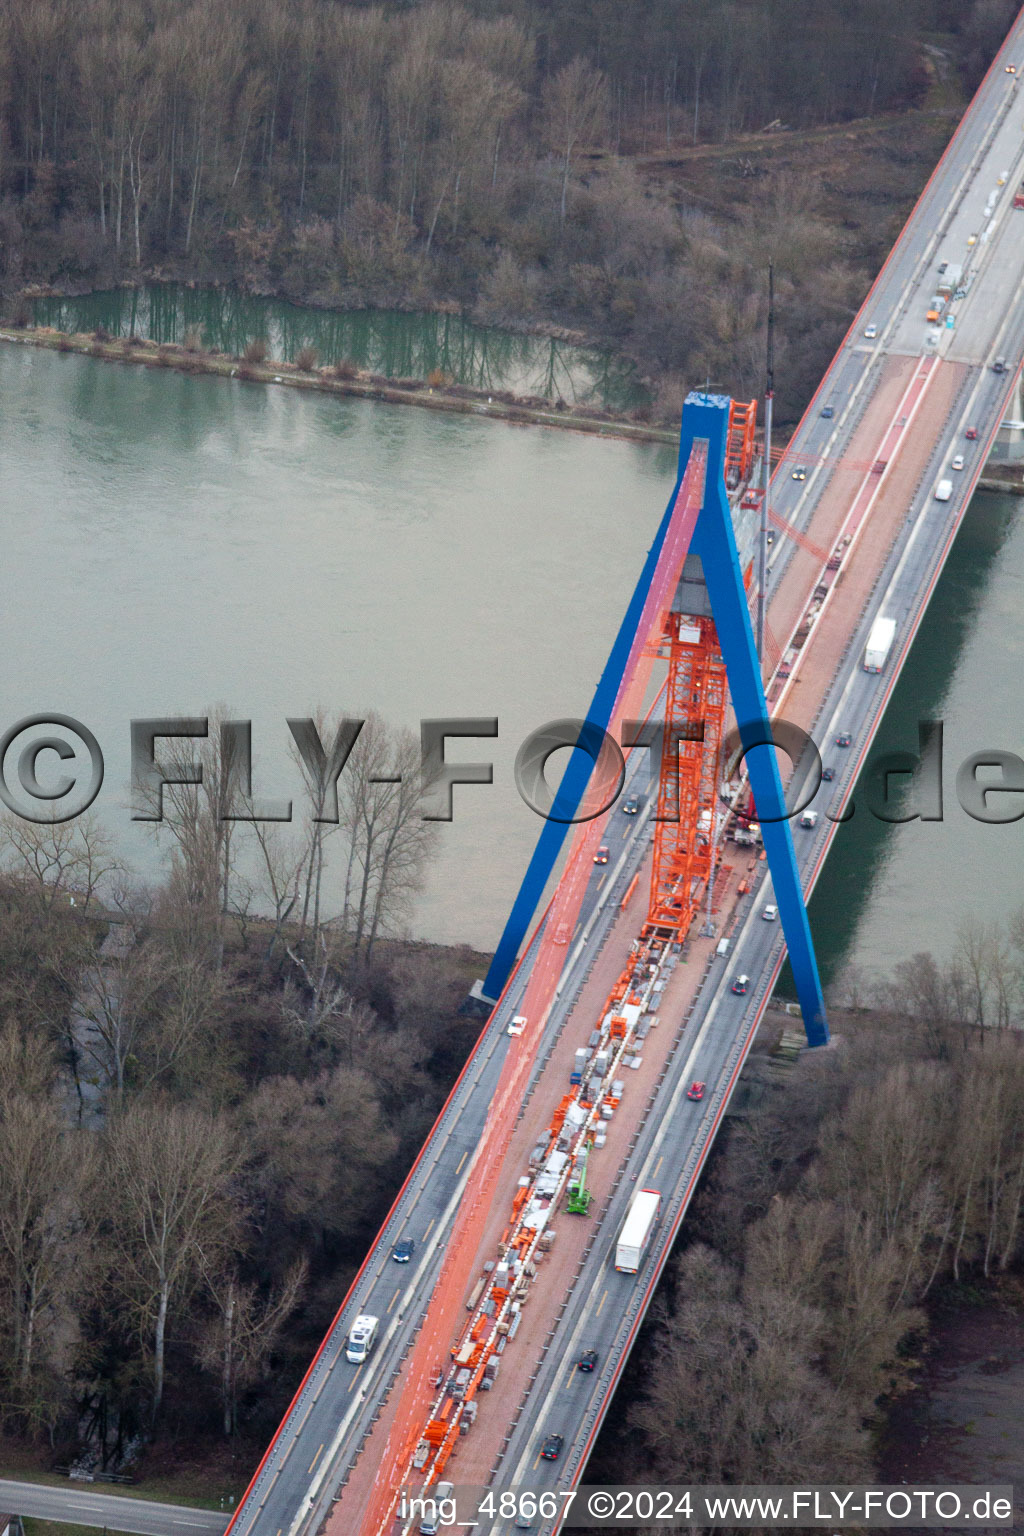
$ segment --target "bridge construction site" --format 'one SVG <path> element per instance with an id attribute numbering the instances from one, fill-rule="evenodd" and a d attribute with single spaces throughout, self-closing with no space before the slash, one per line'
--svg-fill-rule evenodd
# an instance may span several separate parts
<path id="1" fill-rule="evenodd" d="M 829 1033 L 805 907 L 839 822 L 850 815 L 859 771 L 988 457 L 1024 458 L 1024 209 L 1014 202 L 1024 176 L 1024 18 L 1018 18 L 774 471 L 765 507 L 755 403 L 695 392 L 684 407 L 678 477 L 617 640 L 480 998 L 490 1009 L 478 1041 L 230 1525 L 234 1536 L 383 1536 L 430 1526 L 402 1513 L 401 1493 L 471 1488 L 568 1490 L 578 1482 L 788 952 L 809 1046 L 826 1046 Z M 528 928 L 571 828 L 558 886 L 535 926 Z M 760 569 L 766 618 L 760 656 L 754 631 Z M 512 1531 L 515 1520 L 499 1510 L 477 1530 Z M 535 1521 L 534 1530 L 558 1530 L 558 1514 Z"/>

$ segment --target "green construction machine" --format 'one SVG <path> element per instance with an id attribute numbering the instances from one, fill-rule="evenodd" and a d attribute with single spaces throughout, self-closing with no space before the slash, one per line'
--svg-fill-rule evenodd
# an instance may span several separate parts
<path id="1" fill-rule="evenodd" d="M 588 1140 L 583 1149 L 582 1157 L 577 1160 L 567 1190 L 567 1202 L 566 1209 L 569 1214 L 587 1215 L 592 1198 L 591 1192 L 586 1188 L 587 1163 L 591 1144 Z"/>

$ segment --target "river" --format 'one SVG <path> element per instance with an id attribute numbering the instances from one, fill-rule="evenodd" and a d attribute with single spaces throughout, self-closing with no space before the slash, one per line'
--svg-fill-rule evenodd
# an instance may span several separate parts
<path id="1" fill-rule="evenodd" d="M 439 829 L 437 853 L 409 924 L 416 937 L 493 947 L 539 828 L 513 788 L 512 765 L 519 744 L 535 726 L 585 709 L 672 480 L 672 450 L 386 405 L 111 364 L 25 347 L 0 347 L 0 461 L 5 507 L 4 716 L 7 723 L 51 709 L 83 721 L 101 742 L 108 770 L 96 807 L 129 860 L 152 875 L 160 852 L 127 808 L 130 719 L 202 712 L 219 703 L 252 720 L 257 790 L 297 795 L 285 719 L 317 709 L 378 712 L 415 730 L 424 716 L 498 716 L 499 740 L 451 744 L 451 757 L 494 762 L 494 785 L 456 788 L 454 822 Z M 919 715 L 946 719 L 947 821 L 891 827 L 861 815 L 839 834 L 811 910 L 826 975 L 847 961 L 885 967 L 921 948 L 947 949 L 964 910 L 997 917 L 1017 903 L 1017 827 L 981 828 L 959 811 L 951 783 L 966 752 L 994 744 L 1024 752 L 1018 697 L 1024 630 L 1024 524 L 1012 499 L 981 494 L 972 507 L 884 723 L 885 744 L 914 744 Z"/>

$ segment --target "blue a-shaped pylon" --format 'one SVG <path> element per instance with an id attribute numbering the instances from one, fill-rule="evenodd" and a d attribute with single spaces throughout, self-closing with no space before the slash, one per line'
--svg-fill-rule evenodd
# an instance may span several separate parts
<path id="1" fill-rule="evenodd" d="M 608 729 L 634 635 L 669 526 L 678 491 L 695 443 L 706 443 L 707 465 L 702 501 L 689 551 L 700 557 L 750 781 L 809 1045 L 826 1044 L 829 1038 L 822 991 L 775 751 L 765 745 L 773 740 L 724 478 L 729 397 L 694 392 L 688 396 L 683 409 L 678 475 L 676 484 L 627 610 L 587 716 L 587 726 Z M 483 986 L 484 997 L 496 1000 L 510 973 L 536 907 L 557 860 L 568 827 L 578 811 L 595 760 L 579 747 L 572 753 Z"/>

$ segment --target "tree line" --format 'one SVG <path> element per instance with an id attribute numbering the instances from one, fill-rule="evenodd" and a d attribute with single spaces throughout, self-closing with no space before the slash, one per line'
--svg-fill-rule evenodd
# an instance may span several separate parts
<path id="1" fill-rule="evenodd" d="M 702 200 L 668 194 L 637 172 L 633 156 L 781 124 L 796 128 L 876 113 L 920 101 L 928 80 L 923 43 L 938 30 L 971 87 L 1013 18 L 1011 0 L 920 0 L 895 8 L 876 0 L 643 0 L 629 7 L 593 0 L 571 6 L 532 0 L 432 0 L 389 7 L 330 0 L 191 0 L 11 0 L 0 30 L 0 281 L 9 292 L 28 281 L 106 284 L 144 265 L 329 303 L 429 304 L 443 298 L 476 308 L 482 319 L 571 323 L 625 346 L 658 372 L 726 373 L 738 389 L 749 389 L 746 331 L 764 320 L 750 288 L 760 289 L 767 247 L 758 244 L 756 280 L 745 259 L 749 231 L 710 218 Z M 799 189 L 782 187 L 771 195 L 783 206 L 758 210 L 752 221 L 784 273 L 791 253 L 800 300 L 813 308 L 823 270 L 820 230 L 807 230 Z M 866 288 L 871 268 L 840 273 L 807 323 L 826 320 L 825 347 Z"/>
<path id="2" fill-rule="evenodd" d="M 224 820 L 223 810 L 244 787 L 215 727 L 204 746 L 202 783 L 164 787 L 166 876 L 154 885 L 139 880 L 90 813 L 68 823 L 33 824 L 10 816 L 0 824 L 0 1295 L 0 1430 L 48 1442 L 69 1457 L 89 1443 L 103 1465 L 114 1464 L 129 1443 L 166 1432 L 202 1443 L 222 1434 L 267 1438 L 472 1043 L 456 1012 L 468 983 L 466 955 L 397 943 L 393 936 L 431 850 L 416 808 L 419 741 L 371 716 L 359 733 L 320 712 L 313 726 L 324 752 L 297 754 L 312 791 L 304 821 L 275 827 Z M 351 749 L 340 777 L 331 776 L 346 747 Z M 400 770 L 404 782 L 375 782 Z"/>

